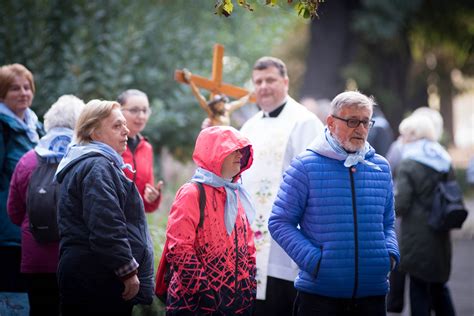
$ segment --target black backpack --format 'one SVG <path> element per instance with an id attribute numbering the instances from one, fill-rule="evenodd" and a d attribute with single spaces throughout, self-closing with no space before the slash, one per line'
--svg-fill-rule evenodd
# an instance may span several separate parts
<path id="1" fill-rule="evenodd" d="M 448 173 L 445 173 L 437 184 L 434 191 L 431 212 L 428 218 L 428 225 L 436 231 L 446 231 L 457 228 L 461 228 L 468 214 L 463 202 L 463 196 L 461 188 L 455 179 L 448 180 Z"/>
<path id="2" fill-rule="evenodd" d="M 59 195 L 59 184 L 53 179 L 59 163 L 49 163 L 43 158 L 36 154 L 38 164 L 31 175 L 27 190 L 26 209 L 29 219 L 29 228 L 36 241 L 40 243 L 46 243 L 58 241 L 59 237 L 57 222 L 57 199 Z"/>
<path id="3" fill-rule="evenodd" d="M 171 277 L 170 265 L 166 259 L 166 255 L 168 246 L 168 242 L 166 240 L 163 250 L 161 258 L 157 270 L 156 278 L 155 293 L 162 303 L 166 304 L 167 291 L 168 287 Z M 199 193 L 199 198 L 200 220 L 197 228 L 202 228 L 204 220 L 204 213 L 206 202 L 206 197 L 205 190 L 202 183 L 196 182 L 192 182 L 198 187 Z"/>

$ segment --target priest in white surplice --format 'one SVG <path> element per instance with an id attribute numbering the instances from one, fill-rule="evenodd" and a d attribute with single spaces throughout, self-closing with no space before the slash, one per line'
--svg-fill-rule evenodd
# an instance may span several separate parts
<path id="1" fill-rule="evenodd" d="M 323 132 L 323 124 L 314 114 L 288 96 L 288 87 L 289 81 L 285 64 L 281 60 L 271 57 L 261 57 L 254 65 L 252 76 L 257 104 L 261 110 L 247 121 L 241 128 L 241 132 L 250 139 L 254 150 L 254 161 L 252 167 L 242 174 L 242 183 L 252 196 L 257 213 L 252 226 L 254 231 L 257 250 L 257 296 L 256 315 L 291 315 L 293 302 L 296 294 L 293 283 L 298 271 L 298 267 L 271 237 L 268 228 L 268 218 L 284 172 L 293 157 L 302 152 L 317 135 Z"/>

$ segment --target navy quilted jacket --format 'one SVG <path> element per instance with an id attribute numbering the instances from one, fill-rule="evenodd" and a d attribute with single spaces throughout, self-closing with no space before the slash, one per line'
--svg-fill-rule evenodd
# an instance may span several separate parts
<path id="1" fill-rule="evenodd" d="M 61 238 L 60 243 L 60 260 L 58 268 L 58 280 L 61 292 L 61 300 L 69 304 L 82 304 L 82 302 L 91 302 L 91 298 L 110 297 L 121 299 L 123 284 L 116 275 L 116 271 L 134 259 L 138 262 L 138 277 L 140 281 L 140 288 L 138 294 L 132 301 L 134 303 L 151 304 L 154 296 L 153 289 L 154 284 L 153 273 L 153 251 L 151 237 L 149 233 L 142 201 L 134 183 L 130 180 L 106 157 L 95 153 L 88 153 L 74 160 L 58 172 L 57 179 L 61 185 L 58 206 L 58 226 Z"/>
<path id="2" fill-rule="evenodd" d="M 324 150 L 312 147 L 296 157 L 286 171 L 269 220 L 269 228 L 272 236 L 299 266 L 300 271 L 295 281 L 295 286 L 299 291 L 332 297 L 345 298 L 384 295 L 388 292 L 388 276 L 391 267 L 390 256 L 399 263 L 399 252 L 394 227 L 394 205 L 391 175 L 388 163 L 382 156 L 376 154 L 372 148 L 366 155 L 365 159 L 380 166 L 381 171 L 361 163 L 349 168 L 344 166 L 342 161 L 325 156 Z"/>

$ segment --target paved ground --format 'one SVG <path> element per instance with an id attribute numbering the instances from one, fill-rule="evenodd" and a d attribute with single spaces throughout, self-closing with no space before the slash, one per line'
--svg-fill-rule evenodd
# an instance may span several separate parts
<path id="1" fill-rule="evenodd" d="M 470 211 L 469 216 L 463 226 L 462 230 L 453 232 L 453 251 L 452 272 L 450 280 L 448 283 L 456 310 L 458 316 L 474 316 L 474 198 L 465 201 L 467 207 Z M 406 305 L 402 314 L 389 313 L 388 316 L 410 316 L 408 296 L 406 298 Z M 408 294 L 406 290 L 406 296 Z"/>

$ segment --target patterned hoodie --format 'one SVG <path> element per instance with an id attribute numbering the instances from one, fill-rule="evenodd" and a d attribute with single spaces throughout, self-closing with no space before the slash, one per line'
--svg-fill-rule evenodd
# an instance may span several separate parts
<path id="1" fill-rule="evenodd" d="M 251 315 L 256 294 L 255 267 L 256 262 L 253 236 L 247 216 L 242 203 L 242 196 L 236 189 L 238 206 L 234 229 L 228 235 L 225 224 L 225 206 L 227 195 L 224 187 L 216 187 L 204 184 L 206 199 L 203 226 L 199 226 L 200 217 L 199 202 L 199 190 L 194 183 L 186 183 L 178 191 L 169 215 L 167 230 L 167 252 L 166 257 L 171 267 L 171 274 L 166 302 L 167 315 L 181 315 L 185 314 L 196 315 Z M 249 168 L 252 162 L 252 150 L 249 141 L 236 130 L 230 127 L 217 126 L 204 129 L 197 139 L 193 158 L 198 167 L 211 172 L 220 177 L 223 161 L 230 153 L 244 148 L 246 153 L 241 159 L 241 172 Z M 240 173 L 233 178 L 232 182 L 236 183 L 240 178 Z"/>

